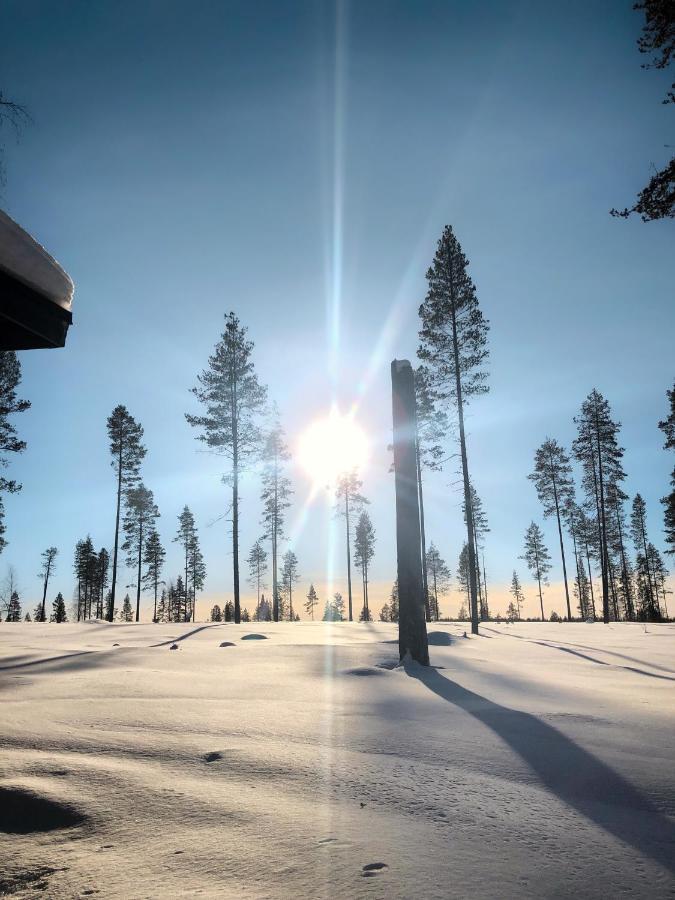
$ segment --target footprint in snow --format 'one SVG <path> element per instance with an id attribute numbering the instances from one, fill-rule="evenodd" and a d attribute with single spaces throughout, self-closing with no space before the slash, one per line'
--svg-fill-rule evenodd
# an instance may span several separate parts
<path id="1" fill-rule="evenodd" d="M 375 862 L 367 864 L 362 867 L 361 876 L 364 877 L 374 877 L 389 866 L 386 863 L 380 862 Z"/>

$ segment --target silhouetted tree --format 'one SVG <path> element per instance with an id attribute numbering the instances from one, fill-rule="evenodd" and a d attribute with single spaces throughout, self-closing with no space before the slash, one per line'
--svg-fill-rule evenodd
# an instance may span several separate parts
<path id="1" fill-rule="evenodd" d="M 272 611 L 270 603 L 265 598 L 263 593 L 254 613 L 254 621 L 272 621 Z"/>
<path id="2" fill-rule="evenodd" d="M 670 554 L 675 554 L 675 466 L 671 475 L 671 492 L 662 498 L 661 502 L 664 506 L 664 528 L 668 548 L 666 552 Z M 670 405 L 669 416 L 664 420 L 659 422 L 659 427 L 667 438 L 664 445 L 665 449 L 675 450 L 675 383 L 673 389 L 666 392 Z"/>
<path id="3" fill-rule="evenodd" d="M 160 579 L 166 555 L 166 552 L 162 544 L 158 531 L 153 526 L 148 532 L 143 552 L 143 561 L 145 568 L 142 580 L 145 587 L 152 590 L 154 599 L 153 612 L 153 622 L 161 621 L 158 617 L 158 593 L 160 584 L 165 583 Z"/>
<path id="4" fill-rule="evenodd" d="M 514 570 L 513 572 L 510 592 L 514 598 L 516 609 L 516 619 L 520 621 L 521 615 L 521 605 L 524 604 L 525 598 L 517 572 Z"/>
<path id="5" fill-rule="evenodd" d="M 363 609 L 369 613 L 369 598 L 368 591 L 370 562 L 374 556 L 375 532 L 368 511 L 362 510 L 356 525 L 354 537 L 354 564 L 361 570 L 362 578 L 363 600 Z M 360 617 L 360 621 L 371 621 L 373 617 L 367 618 Z"/>
<path id="6" fill-rule="evenodd" d="M 396 579 L 392 586 L 389 599 L 390 621 L 394 623 L 397 623 L 399 619 L 399 600 L 398 579 Z"/>
<path id="7" fill-rule="evenodd" d="M 89 534 L 85 539 L 78 541 L 75 548 L 74 565 L 74 571 L 77 581 L 77 622 L 91 617 L 91 612 L 96 588 L 97 556 Z"/>
<path id="8" fill-rule="evenodd" d="M 122 496 L 138 483 L 141 462 L 146 454 L 146 448 L 142 445 L 143 429 L 130 414 L 125 406 L 118 405 L 107 420 L 107 427 L 112 458 L 111 465 L 115 471 L 117 482 L 115 528 L 111 590 L 107 614 L 108 621 L 112 621 L 115 604 L 118 560 L 119 527 Z"/>
<path id="9" fill-rule="evenodd" d="M 11 594 L 7 610 L 6 622 L 20 622 L 22 617 L 22 610 L 19 596 L 16 590 L 11 593 Z"/>
<path id="10" fill-rule="evenodd" d="M 463 545 L 458 558 L 457 579 L 460 591 L 466 592 L 468 609 L 472 610 L 471 586 L 471 567 L 469 550 L 469 546 L 466 541 Z"/>
<path id="11" fill-rule="evenodd" d="M 438 621 L 440 617 L 439 604 L 439 596 L 442 597 L 450 590 L 451 580 L 451 573 L 450 569 L 445 561 L 441 556 L 438 550 L 432 542 L 427 552 L 426 565 L 428 574 L 429 590 L 430 593 L 432 618 Z"/>
<path id="12" fill-rule="evenodd" d="M 476 583 L 478 592 L 479 610 L 479 615 L 481 622 L 489 619 L 489 609 L 487 601 L 487 587 L 481 574 L 481 566 L 479 557 L 484 545 L 483 537 L 489 530 L 487 518 L 482 502 L 472 482 L 470 484 L 470 493 L 472 512 L 472 537 L 474 549 L 474 557 L 476 568 Z M 463 500 L 462 507 L 465 525 L 467 524 L 466 504 Z"/>
<path id="13" fill-rule="evenodd" d="M 55 560 L 59 550 L 55 547 L 49 547 L 41 553 L 42 563 L 41 570 L 38 576 L 42 579 L 43 587 L 43 593 L 42 602 L 39 608 L 39 614 L 36 610 L 36 621 L 46 622 L 46 597 L 49 580 L 55 568 Z"/>
<path id="14" fill-rule="evenodd" d="M 143 554 L 148 536 L 154 528 L 155 522 L 159 516 L 159 512 L 154 500 L 153 493 L 141 483 L 129 489 L 126 494 L 126 505 L 123 523 L 125 538 L 122 548 L 127 553 L 126 562 L 130 568 L 136 566 L 136 599 L 135 620 L 140 622 L 140 598 L 143 579 L 142 572 Z"/>
<path id="15" fill-rule="evenodd" d="M 545 622 L 545 617 L 543 605 L 542 582 L 549 584 L 547 575 L 551 568 L 550 556 L 544 544 L 542 531 L 536 523 L 532 522 L 526 531 L 525 536 L 524 553 L 520 558 L 524 559 L 531 573 L 537 580 L 541 611 L 541 620 Z"/>
<path id="16" fill-rule="evenodd" d="M 348 589 L 348 620 L 353 622 L 352 584 L 351 579 L 351 529 L 352 517 L 362 510 L 363 506 L 369 502 L 360 492 L 362 484 L 355 469 L 340 476 L 336 485 L 336 512 L 345 519 L 345 525 Z"/>
<path id="17" fill-rule="evenodd" d="M 284 535 L 285 513 L 290 504 L 292 492 L 290 480 L 284 473 L 284 467 L 290 457 L 285 441 L 284 432 L 277 419 L 265 438 L 263 453 L 262 491 L 261 498 L 263 508 L 262 523 L 264 527 L 264 536 L 270 540 L 272 563 L 272 613 L 275 621 L 279 620 L 279 600 L 278 551 L 279 542 Z"/>
<path id="18" fill-rule="evenodd" d="M 7 453 L 22 453 L 26 446 L 26 442 L 18 439 L 16 429 L 8 417 L 27 410 L 31 403 L 17 398 L 16 390 L 21 380 L 21 366 L 15 351 L 0 351 L 0 471 L 7 468 L 9 464 Z M 4 522 L 4 507 L 2 493 L 15 493 L 21 490 L 22 485 L 16 481 L 7 479 L 0 475 L 0 554 L 7 544 L 4 536 L 6 529 Z M 0 119 L 2 115 L 2 106 L 0 105 Z M 0 92 L 0 104 L 2 103 L 2 96 Z"/>
<path id="19" fill-rule="evenodd" d="M 310 586 L 304 606 L 305 610 L 312 620 L 314 620 L 314 611 L 319 602 L 317 594 L 313 584 L 310 584 Z"/>
<path id="20" fill-rule="evenodd" d="M 261 590 L 264 590 L 266 586 L 263 580 L 267 570 L 267 554 L 263 547 L 260 539 L 258 539 L 251 548 L 247 560 L 249 568 L 249 583 L 251 587 L 256 589 L 257 595 L 257 604 L 260 603 Z"/>
<path id="21" fill-rule="evenodd" d="M 186 593 L 185 622 L 193 618 L 193 611 L 190 607 L 189 600 L 190 593 L 189 589 L 190 585 L 190 553 L 191 547 L 196 538 L 196 527 L 194 517 L 187 504 L 183 509 L 178 518 L 179 524 L 178 529 L 173 541 L 178 543 L 183 547 L 184 579 L 183 583 Z"/>
<path id="22" fill-rule="evenodd" d="M 642 68 L 663 70 L 669 66 L 675 53 L 675 5 L 672 0 L 644 0 L 634 4 L 634 9 L 645 11 L 645 21 L 642 34 L 637 42 L 640 53 L 651 55 L 651 61 L 642 65 Z M 644 222 L 664 218 L 671 218 L 675 216 L 675 155 L 664 168 L 653 175 L 648 184 L 638 195 L 637 202 L 630 208 L 619 211 L 615 209 L 611 210 L 612 215 L 626 218 L 634 212 L 638 213 Z M 664 104 L 675 103 L 675 84 L 673 84 L 663 100 Z"/>
<path id="23" fill-rule="evenodd" d="M 649 543 L 646 526 L 646 503 L 639 493 L 633 499 L 631 514 L 631 532 L 637 556 L 637 563 L 636 567 L 641 585 L 642 605 L 643 617 L 649 620 L 660 620 L 657 583 L 651 564 L 653 554 L 649 554 Z"/>
<path id="24" fill-rule="evenodd" d="M 574 419 L 579 432 L 573 446 L 575 456 L 582 465 L 583 473 L 582 483 L 586 497 L 586 509 L 595 513 L 597 528 L 597 541 L 601 570 L 603 601 L 603 622 L 609 623 L 609 566 L 607 528 L 607 503 L 608 485 L 612 484 L 616 489 L 625 476 L 621 463 L 624 450 L 618 445 L 617 436 L 620 425 L 612 420 L 608 403 L 595 388 L 582 405 L 580 415 Z"/>
<path id="25" fill-rule="evenodd" d="M 122 613 L 121 617 L 123 621 L 128 623 L 132 622 L 134 617 L 129 594 L 127 593 L 124 598 L 123 602 Z"/>
<path id="26" fill-rule="evenodd" d="M 289 609 L 289 620 L 293 621 L 294 614 L 292 601 L 293 587 L 300 577 L 298 573 L 298 560 L 296 554 L 291 550 L 287 550 L 283 557 L 283 563 L 282 574 L 284 595 L 288 597 Z"/>
<path id="27" fill-rule="evenodd" d="M 190 581 L 192 621 L 194 622 L 196 617 L 196 593 L 203 589 L 206 576 L 206 567 L 201 549 L 197 530 L 195 529 L 193 536 L 188 549 L 188 569 Z"/>
<path id="28" fill-rule="evenodd" d="M 217 604 L 212 607 L 210 615 L 211 622 L 221 622 L 223 617 L 221 607 Z"/>
<path id="29" fill-rule="evenodd" d="M 471 505 L 469 466 L 464 424 L 464 407 L 471 397 L 487 392 L 485 364 L 488 355 L 487 344 L 488 323 L 483 317 L 479 307 L 475 287 L 468 273 L 468 262 L 450 226 L 446 226 L 439 242 L 433 263 L 427 274 L 428 293 L 419 311 L 421 320 L 419 357 L 427 365 L 435 397 L 452 405 L 457 413 L 466 513 L 472 623 L 472 633 L 478 633 L 477 561 L 475 557 L 473 538 L 473 513 Z"/>
<path id="30" fill-rule="evenodd" d="M 98 554 L 95 569 L 95 584 L 94 591 L 96 603 L 96 619 L 103 619 L 106 614 L 107 606 L 105 601 L 109 578 L 110 556 L 106 548 L 101 548 Z"/>
<path id="31" fill-rule="evenodd" d="M 50 621 L 56 623 L 62 623 L 67 621 L 67 614 L 64 599 L 61 593 L 59 591 L 52 605 L 52 612 L 50 617 Z"/>
<path id="32" fill-rule="evenodd" d="M 225 317 L 225 329 L 208 362 L 208 366 L 198 377 L 198 386 L 192 389 L 192 393 L 205 407 L 205 414 L 201 416 L 187 414 L 186 418 L 189 424 L 201 430 L 198 438 L 213 451 L 226 457 L 231 468 L 222 481 L 231 487 L 234 612 L 235 622 L 240 623 L 239 526 L 239 479 L 261 449 L 261 435 L 258 420 L 266 401 L 266 390 L 259 382 L 252 359 L 253 343 L 246 338 L 247 331 L 232 311 Z"/>
<path id="33" fill-rule="evenodd" d="M 385 602 L 385 603 L 381 608 L 379 616 L 379 620 L 382 622 L 391 622 L 391 612 L 389 604 Z"/>
<path id="34" fill-rule="evenodd" d="M 568 620 L 572 618 L 562 526 L 562 521 L 567 504 L 572 500 L 574 491 L 573 487 L 572 470 L 569 457 L 563 447 L 555 439 L 547 438 L 535 452 L 534 471 L 527 477 L 534 483 L 539 500 L 542 504 L 545 518 L 555 515 L 557 524 L 563 573 Z"/>

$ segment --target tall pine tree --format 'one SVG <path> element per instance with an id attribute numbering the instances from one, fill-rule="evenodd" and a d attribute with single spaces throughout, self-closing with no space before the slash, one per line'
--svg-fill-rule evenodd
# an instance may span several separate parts
<path id="1" fill-rule="evenodd" d="M 154 500 L 153 493 L 141 483 L 129 489 L 126 495 L 126 505 L 123 526 L 125 534 L 125 540 L 122 547 L 127 553 L 127 566 L 136 568 L 136 598 L 135 621 L 140 621 L 140 599 L 143 580 L 142 571 L 143 553 L 148 535 L 154 528 L 155 521 L 159 516 L 159 512 Z"/>
<path id="2" fill-rule="evenodd" d="M 671 488 L 670 493 L 663 497 L 661 502 L 664 506 L 664 526 L 666 541 L 668 545 L 667 553 L 675 555 L 675 466 L 671 475 Z M 675 451 L 675 383 L 673 389 L 666 392 L 670 405 L 669 416 L 664 420 L 659 422 L 659 427 L 663 432 L 666 438 L 664 448 Z"/>
<path id="3" fill-rule="evenodd" d="M 274 621 L 279 621 L 279 579 L 278 575 L 279 563 L 279 543 L 284 534 L 285 515 L 290 503 L 292 492 L 290 480 L 285 473 L 285 466 L 290 458 L 283 430 L 275 413 L 275 421 L 265 437 L 263 452 L 262 486 L 261 499 L 263 508 L 262 521 L 264 528 L 264 535 L 270 542 L 272 566 L 272 612 Z"/>
<path id="4" fill-rule="evenodd" d="M 432 618 L 436 621 L 440 619 L 439 597 L 443 597 L 450 589 L 451 581 L 451 571 L 432 541 L 427 553 L 426 564 L 428 576 Z"/>
<path id="5" fill-rule="evenodd" d="M 233 581 L 235 623 L 241 621 L 239 551 L 239 523 L 240 509 L 239 486 L 241 476 L 259 453 L 261 448 L 261 435 L 259 419 L 266 401 L 266 389 L 260 384 L 253 362 L 253 343 L 246 338 L 247 332 L 234 313 L 230 312 L 225 318 L 225 328 L 208 362 L 208 366 L 198 377 L 198 386 L 191 391 L 206 409 L 202 416 L 187 414 L 186 418 L 189 424 L 200 430 L 198 437 L 211 450 L 225 457 L 229 462 L 229 470 L 222 479 L 231 489 Z"/>
<path id="6" fill-rule="evenodd" d="M 159 585 L 164 583 L 161 578 L 166 552 L 163 546 L 158 531 L 152 526 L 147 535 L 143 551 L 143 561 L 145 568 L 142 578 L 145 587 L 152 590 L 154 599 L 153 612 L 153 622 L 158 622 L 158 597 Z"/>
<path id="7" fill-rule="evenodd" d="M 457 413 L 466 516 L 472 632 L 478 634 L 478 619 L 477 564 L 473 538 L 474 529 L 470 490 L 470 478 L 464 420 L 465 407 L 471 397 L 484 393 L 488 390 L 485 366 L 488 355 L 487 344 L 488 324 L 480 311 L 475 287 L 468 273 L 468 262 L 451 227 L 447 225 L 439 241 L 433 263 L 427 273 L 428 289 L 427 295 L 419 310 L 421 320 L 419 356 L 428 368 L 434 395 L 440 400 L 451 405 Z"/>
<path id="8" fill-rule="evenodd" d="M 543 604 L 542 583 L 548 584 L 548 573 L 551 569 L 550 556 L 544 543 L 542 531 L 536 523 L 532 522 L 526 531 L 525 536 L 524 553 L 520 558 L 524 559 L 531 573 L 537 579 L 542 621 L 545 621 L 545 617 Z"/>
<path id="9" fill-rule="evenodd" d="M 573 497 L 574 491 L 570 459 L 563 447 L 555 439 L 547 438 L 535 452 L 534 471 L 527 477 L 534 483 L 539 500 L 542 504 L 545 518 L 555 515 L 557 524 L 563 572 L 568 621 L 572 617 L 562 525 L 565 509 Z"/>
<path id="10" fill-rule="evenodd" d="M 353 610 L 351 568 L 351 534 L 353 517 L 362 510 L 363 506 L 369 502 L 360 492 L 362 483 L 357 474 L 356 470 L 340 475 L 336 485 L 336 513 L 345 519 L 346 552 L 348 587 L 348 620 L 353 622 Z"/>
<path id="11" fill-rule="evenodd" d="M 368 511 L 362 510 L 356 525 L 354 537 L 354 563 L 362 572 L 363 608 L 370 616 L 368 591 L 369 579 L 369 566 L 374 555 L 375 539 L 375 532 Z M 370 621 L 370 618 L 362 618 L 361 621 Z"/>
<path id="12" fill-rule="evenodd" d="M 42 602 L 41 602 L 39 615 L 36 614 L 36 620 L 42 622 L 46 621 L 46 597 L 49 580 L 54 571 L 56 558 L 59 550 L 55 547 L 49 547 L 41 553 L 42 563 L 41 570 L 38 577 L 42 578 L 43 591 Z"/>
<path id="13" fill-rule="evenodd" d="M 107 614 L 108 622 L 113 620 L 116 592 L 120 517 L 123 494 L 135 486 L 138 481 L 141 463 L 146 454 L 146 448 L 142 445 L 143 429 L 130 414 L 125 406 L 118 405 L 107 420 L 107 427 L 112 459 L 110 464 L 114 468 L 117 483 L 116 498 L 115 533 L 114 539 L 112 579 Z"/>
<path id="14" fill-rule="evenodd" d="M 290 549 L 283 555 L 282 577 L 284 594 L 288 597 L 289 609 L 289 621 L 293 621 L 294 617 L 292 597 L 294 584 L 299 580 L 298 561 L 296 554 Z"/>

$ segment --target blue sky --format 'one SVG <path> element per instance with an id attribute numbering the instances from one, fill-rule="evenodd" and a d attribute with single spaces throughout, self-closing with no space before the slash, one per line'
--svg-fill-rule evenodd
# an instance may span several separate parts
<path id="1" fill-rule="evenodd" d="M 65 350 L 22 354 L 24 396 L 34 404 L 17 422 L 29 450 L 11 466 L 25 490 L 6 501 L 9 545 L 0 561 L 0 574 L 12 563 L 26 599 L 38 594 L 39 553 L 52 543 L 62 550 L 53 588 L 71 596 L 74 541 L 90 532 L 96 546 L 111 546 L 115 497 L 104 420 L 120 402 L 144 425 L 148 452 L 143 475 L 158 501 L 170 572 L 179 569 L 175 519 L 185 502 L 194 510 L 207 556 L 207 602 L 231 595 L 231 564 L 220 460 L 201 453 L 183 414 L 196 408 L 189 394 L 231 308 L 251 330 L 259 372 L 279 406 L 292 449 L 306 424 L 328 411 L 334 389 L 343 408 L 359 403 L 358 419 L 371 439 L 371 458 L 363 479 L 379 541 L 372 574 L 379 603 L 394 576 L 393 489 L 386 446 L 390 438 L 389 361 L 416 354 L 417 308 L 425 293 L 425 274 L 444 223 L 451 223 L 464 247 L 490 329 L 491 393 L 471 406 L 468 423 L 472 474 L 491 521 L 485 562 L 495 598 L 502 596 L 518 558 L 526 525 L 542 516 L 528 474 L 536 446 L 549 434 L 569 446 L 574 435 L 573 416 L 593 386 L 604 392 L 621 423 L 629 492 L 641 491 L 647 500 L 651 535 L 662 546 L 662 497 L 672 465 L 655 424 L 666 412 L 665 391 L 672 383 L 674 224 L 615 220 L 606 211 L 631 202 L 672 139 L 672 110 L 660 104 L 669 78 L 642 70 L 635 43 L 642 21 L 629 2 L 512 3 L 406 2 L 328 3 L 10 2 L 3 4 L 0 84 L 5 94 L 27 105 L 34 120 L 17 146 L 5 135 L 8 179 L 1 205 L 57 256 L 76 282 L 74 324 Z M 302 529 L 295 527 L 310 485 L 296 468 L 293 522 L 304 594 L 309 583 L 343 590 L 344 563 L 325 497 L 310 507 Z M 428 533 L 454 568 L 463 536 L 456 475 L 451 469 L 427 481 Z M 244 485 L 242 546 L 247 549 L 260 533 L 257 477 L 253 475 Z M 560 589 L 553 584 L 549 606 L 563 610 Z M 557 563 L 551 522 L 545 530 Z M 457 609 L 456 592 L 444 607 Z"/>

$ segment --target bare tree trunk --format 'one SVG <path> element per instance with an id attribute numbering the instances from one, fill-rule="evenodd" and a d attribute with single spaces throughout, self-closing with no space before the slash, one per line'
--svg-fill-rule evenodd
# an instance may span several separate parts
<path id="1" fill-rule="evenodd" d="M 562 562 L 567 609 L 568 617 L 568 621 L 572 621 L 571 606 L 569 592 L 563 537 L 556 482 L 554 476 L 552 479 L 557 522 L 558 528 L 559 540 Z"/>
<path id="2" fill-rule="evenodd" d="M 239 464 L 238 430 L 237 407 L 237 390 L 236 381 L 233 377 L 232 396 L 232 414 L 231 418 L 233 459 L 232 467 L 233 477 L 232 495 L 233 499 L 233 532 L 232 536 L 233 556 L 233 582 L 234 604 L 234 618 L 235 624 L 240 624 L 240 598 L 239 545 Z"/>
<path id="3" fill-rule="evenodd" d="M 122 477 L 122 443 L 120 440 L 120 447 L 118 457 L 118 479 L 115 528 L 111 593 L 107 614 L 107 620 L 112 623 L 114 616 L 118 553 L 119 527 L 121 501 Z"/>
<path id="4" fill-rule="evenodd" d="M 137 585 L 136 612 L 135 621 L 140 622 L 140 604 L 141 582 L 142 553 L 143 539 L 143 524 L 141 519 L 139 527 L 139 541 L 137 567 Z"/>
<path id="5" fill-rule="evenodd" d="M 460 443 L 464 489 L 469 559 L 469 579 L 470 601 L 471 627 L 472 634 L 478 634 L 478 607 L 476 573 L 476 561 L 472 537 L 474 529 L 468 463 L 465 434 L 458 340 L 455 312 L 453 307 L 452 314 L 453 347 L 456 387 L 456 392 L 460 439 Z"/>
<path id="6" fill-rule="evenodd" d="M 399 601 L 399 653 L 401 660 L 409 656 L 423 666 L 429 665 L 429 655 L 422 581 L 421 543 L 416 464 L 416 416 L 413 372 L 409 362 L 394 360 L 391 365 L 396 510 L 397 562 Z"/>

